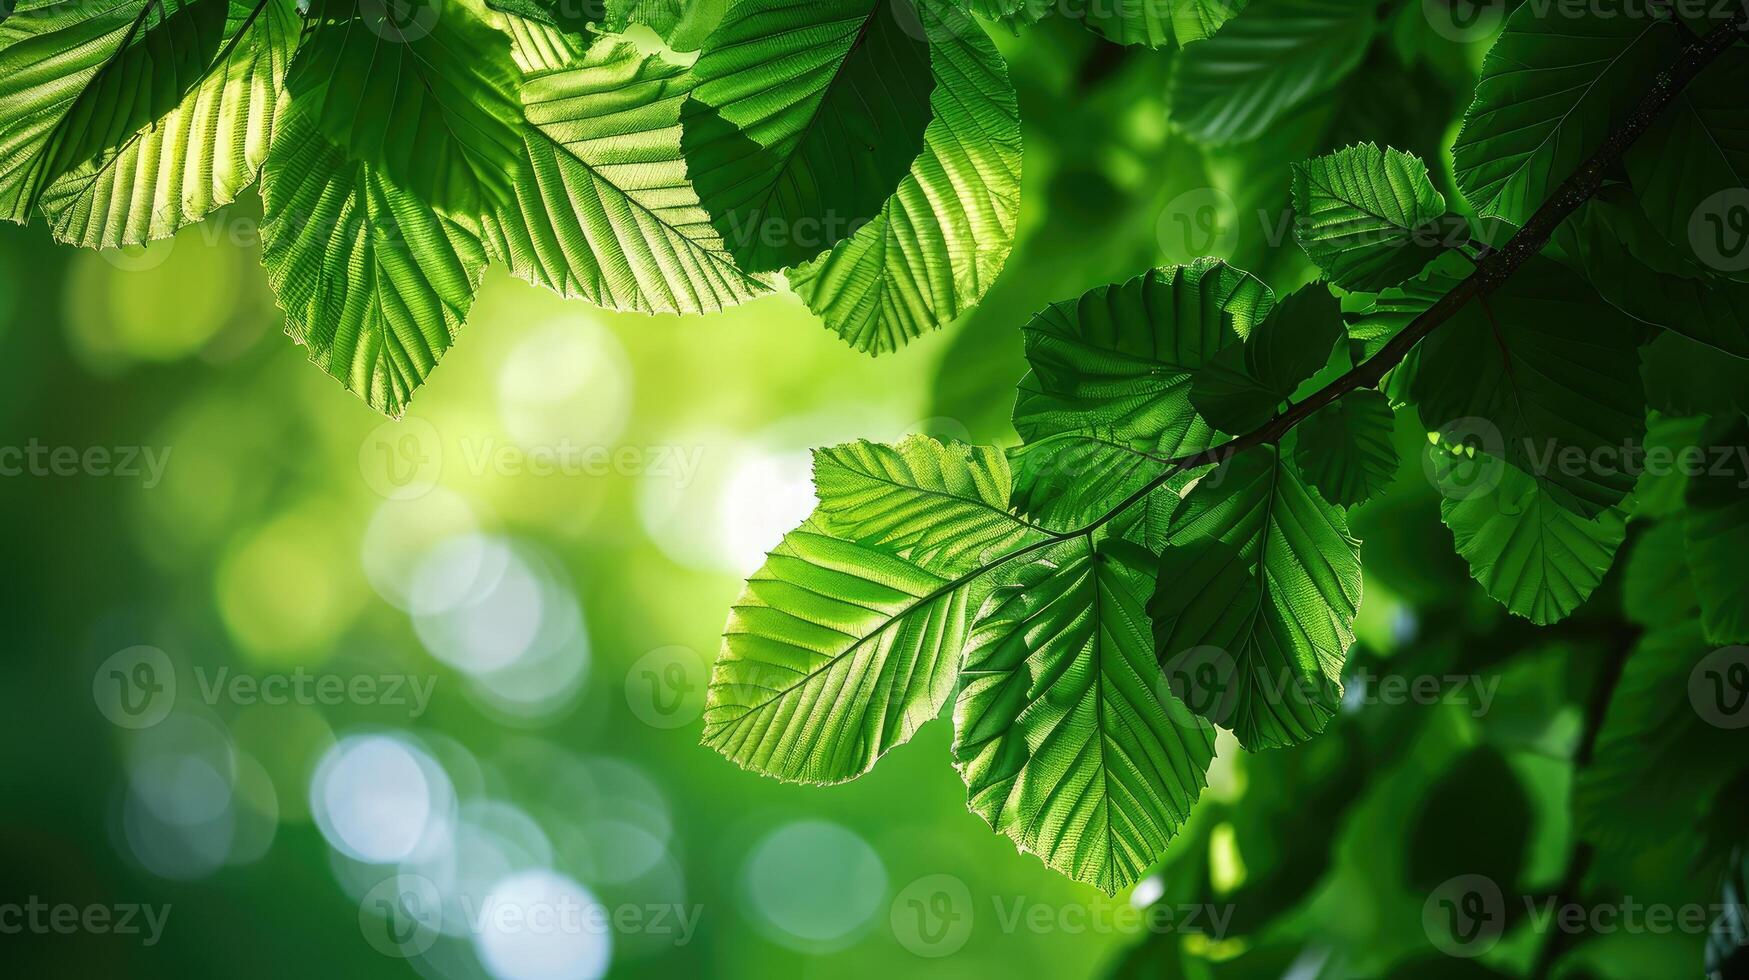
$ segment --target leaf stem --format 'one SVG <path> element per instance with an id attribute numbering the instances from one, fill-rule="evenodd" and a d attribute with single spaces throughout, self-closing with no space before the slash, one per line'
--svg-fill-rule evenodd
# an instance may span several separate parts
<path id="1" fill-rule="evenodd" d="M 1167 461 L 1165 472 L 1119 503 L 1114 509 L 1086 527 L 1064 537 L 1093 532 L 1185 471 L 1220 463 L 1248 449 L 1277 442 L 1304 420 L 1351 391 L 1377 387 L 1389 371 L 1401 363 L 1420 341 L 1453 318 L 1472 300 L 1482 299 L 1499 288 L 1546 245 L 1557 228 L 1601 189 L 1606 177 L 1674 99 L 1703 70 L 1749 30 L 1749 8 L 1726 23 L 1684 45 L 1671 65 L 1654 77 L 1640 102 L 1599 148 L 1552 192 L 1535 214 L 1506 244 L 1481 256 L 1474 272 L 1396 335 L 1372 357 L 1302 401 L 1281 412 L 1262 427 L 1214 447 Z"/>

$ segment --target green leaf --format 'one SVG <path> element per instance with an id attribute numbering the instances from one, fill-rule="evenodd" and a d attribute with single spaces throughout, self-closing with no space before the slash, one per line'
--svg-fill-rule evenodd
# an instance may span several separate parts
<path id="1" fill-rule="evenodd" d="M 1648 627 L 1674 626 L 1698 618 L 1698 601 L 1693 581 L 1689 571 L 1683 520 L 1677 519 L 1659 521 L 1636 540 L 1626 562 L 1622 583 L 1622 602 L 1625 615 L 1632 621 Z"/>
<path id="2" fill-rule="evenodd" d="M 294 111 L 281 119 L 263 174 L 263 260 L 270 284 L 287 316 L 286 332 L 309 349 L 310 360 L 380 412 L 399 417 L 465 320 L 486 265 L 485 249 L 474 233 L 391 179 L 380 167 L 351 158 L 326 138 L 313 121 Z"/>
<path id="3" fill-rule="evenodd" d="M 928 3 L 921 8 L 929 33 L 935 86 L 931 98 L 935 117 L 925 129 L 923 151 L 875 219 L 819 259 L 789 271 L 789 285 L 827 325 L 860 352 L 891 352 L 925 333 L 949 323 L 977 304 L 1003 267 L 1013 246 L 1020 201 L 1021 140 L 1018 104 L 1003 61 L 982 28 L 959 13 Z"/>
<path id="4" fill-rule="evenodd" d="M 912 436 L 896 447 L 860 442 L 815 452 L 814 475 L 819 506 L 813 518 L 818 525 L 845 539 L 907 555 L 915 564 L 949 572 L 975 568 L 992 556 L 1010 552 L 1036 538 L 1038 530 L 1009 514 L 1010 478 L 1000 449 L 941 443 L 924 436 Z"/>
<path id="5" fill-rule="evenodd" d="M 932 84 L 929 50 L 910 0 L 764 0 L 736 4 L 708 39 L 693 70 L 698 84 L 685 109 L 683 146 L 698 193 L 733 254 L 751 271 L 771 271 L 810 260 L 875 218 L 922 150 Z"/>
<path id="6" fill-rule="evenodd" d="M 1688 246 L 1686 251 L 1704 260 L 1724 260 L 1734 230 L 1707 225 L 1702 209 L 1714 195 L 1749 192 L 1749 107 L 1744 104 L 1743 93 L 1749 90 L 1749 47 L 1737 44 L 1727 49 L 1680 92 L 1624 158 L 1637 197 L 1667 241 Z"/>
<path id="7" fill-rule="evenodd" d="M 1629 656 L 1599 732 L 1591 765 L 1580 771 L 1573 792 L 1574 825 L 1579 835 L 1607 852 L 1633 853 L 1679 841 L 1693 841 L 1695 828 L 1711 800 L 1749 758 L 1749 727 L 1725 725 L 1733 720 L 1727 701 L 1734 697 L 1730 654 L 1721 659 L 1704 641 L 1697 623 L 1689 621 L 1649 632 Z"/>
<path id="8" fill-rule="evenodd" d="M 493 257 L 503 260 L 518 278 L 612 309 L 651 313 L 702 313 L 720 310 L 769 291 L 766 282 L 742 272 L 727 253 L 689 183 L 680 149 L 680 110 L 690 86 L 685 69 L 639 53 L 633 44 L 597 44 L 573 67 L 535 73 L 524 81 L 523 176 L 512 202 L 496 210 L 484 221 L 484 236 Z"/>
<path id="9" fill-rule="evenodd" d="M 1258 428 L 1275 415 L 1279 405 L 1329 361 L 1336 343 L 1345 334 L 1338 301 L 1322 283 L 1313 283 L 1286 298 L 1240 342 L 1220 349 L 1195 375 L 1190 397 L 1198 413 L 1216 428 L 1237 434 Z"/>
<path id="10" fill-rule="evenodd" d="M 697 51 L 723 17 L 730 5 L 730 0 L 606 0 L 607 10 L 602 26 L 609 31 L 622 32 L 633 26 L 641 25 L 649 28 L 676 52 Z"/>
<path id="11" fill-rule="evenodd" d="M 1326 501 L 1345 507 L 1357 505 L 1382 492 L 1394 480 L 1401 460 L 1393 442 L 1394 417 L 1388 397 L 1376 390 L 1352 391 L 1312 415 L 1295 429 L 1294 461 L 1306 479 Z"/>
<path id="12" fill-rule="evenodd" d="M 602 25 L 607 16 L 606 0 L 487 0 L 489 7 L 521 19 L 545 25 L 575 36 L 587 36 Z"/>
<path id="13" fill-rule="evenodd" d="M 1716 644 L 1749 643 L 1749 577 L 1743 574 L 1745 554 L 1749 554 L 1749 421 L 1739 415 L 1709 421 L 1698 442 L 1707 456 L 1703 472 L 1691 478 L 1686 495 L 1687 507 L 1685 525 L 1689 566 L 1700 606 L 1702 630 L 1708 642 Z"/>
<path id="14" fill-rule="evenodd" d="M 1680 416 L 1749 413 L 1749 360 L 1721 355 L 1715 350 L 1674 332 L 1664 332 L 1641 348 L 1641 375 L 1646 387 L 1648 406 L 1654 410 Z"/>
<path id="15" fill-rule="evenodd" d="M 1256 278 L 1210 258 L 1187 266 L 1156 270 L 1121 284 L 1096 288 L 1077 300 L 1057 303 L 1038 313 L 1022 330 L 1030 370 L 1020 383 L 1012 421 L 1028 448 L 1018 457 L 1016 504 L 1043 520 L 1075 524 L 1099 515 L 1102 503 L 1120 499 L 1163 472 L 1163 460 L 1200 451 L 1218 442 L 1221 435 L 1197 415 L 1190 402 L 1192 376 L 1217 350 L 1242 338 L 1275 307 L 1273 294 Z"/>
<path id="16" fill-rule="evenodd" d="M 476 215 L 510 200 L 522 151 L 521 104 L 516 91 L 519 74 L 508 36 L 490 26 L 474 0 L 410 0 L 391 15 L 388 7 L 355 0 L 316 0 L 307 35 L 285 81 L 293 112 L 309 118 L 328 141 L 423 201 L 456 215 Z"/>
<path id="17" fill-rule="evenodd" d="M 1580 15 L 1551 14 L 1540 4 L 1525 4 L 1516 10 L 1486 59 L 1481 80 L 1453 150 L 1457 185 L 1478 214 L 1523 225 L 1567 175 L 1600 147 L 1606 135 L 1632 110 L 1643 94 L 1647 81 L 1674 59 L 1679 37 L 1673 25 L 1654 14 L 1652 6 L 1632 0 L 1599 0 Z"/>
<path id="18" fill-rule="evenodd" d="M 1193 709 L 1230 730 L 1251 750 L 1302 743 L 1322 731 L 1339 704 L 1341 671 L 1354 636 L 1354 619 L 1363 595 L 1358 541 L 1350 535 L 1344 513 L 1309 490 L 1293 465 L 1272 446 L 1242 452 L 1217 469 L 1190 491 L 1172 520 L 1168 545 L 1162 554 L 1157 591 L 1148 607 L 1155 624 L 1156 649 L 1171 679 L 1176 669 L 1214 649 L 1210 666 L 1226 668 L 1226 675 L 1188 701 Z"/>
<path id="19" fill-rule="evenodd" d="M 173 110 L 206 73 L 224 38 L 228 0 L 58 0 L 47 2 L 25 2 L 0 27 L 0 217 L 23 224 L 51 183 L 126 142 L 131 135 Z"/>
<path id="20" fill-rule="evenodd" d="M 1294 166 L 1293 193 L 1298 243 L 1335 284 L 1346 289 L 1374 291 L 1393 286 L 1418 275 L 1441 251 L 1445 199 L 1432 185 L 1424 162 L 1410 154 L 1362 143 Z"/>
<path id="21" fill-rule="evenodd" d="M 1008 451 L 1015 482 L 1014 503 L 1017 509 L 1058 530 L 1079 530 L 1167 472 L 1169 458 L 1138 450 L 1128 443 L 1113 441 L 1097 433 L 1072 432 L 1027 443 Z M 1172 477 L 1145 505 L 1147 509 L 1163 508 L 1168 516 L 1178 496 L 1195 477 L 1191 472 Z"/>
<path id="22" fill-rule="evenodd" d="M 919 436 L 894 449 L 857 444 L 820 453 L 821 505 L 813 518 L 785 538 L 747 585 L 731 612 L 706 703 L 703 741 L 743 767 L 791 782 L 834 783 L 856 778 L 940 711 L 953 692 L 961 651 L 990 566 L 971 557 L 1003 541 L 1046 541 L 1006 513 L 1008 474 L 999 452 L 941 445 Z M 966 540 L 949 542 L 937 528 L 967 531 Z"/>
<path id="23" fill-rule="evenodd" d="M 1019 571 L 1016 581 L 997 590 L 976 622 L 961 675 L 963 688 L 955 707 L 955 757 L 968 788 L 970 809 L 1055 870 L 1111 894 L 1135 882 L 1157 860 L 1201 793 L 1214 749 L 1214 731 L 1166 690 L 1153 654 L 1145 603 L 1152 586 L 1153 556 L 1135 544 L 1110 538 L 1096 546 L 1086 538 L 1067 543 Z"/>
<path id="24" fill-rule="evenodd" d="M 1555 231 L 1554 239 L 1570 265 L 1587 278 L 1606 301 L 1641 322 L 1664 329 L 1732 356 L 1733 364 L 1749 357 L 1749 284 L 1706 278 L 1708 272 L 1663 240 L 1637 202 L 1622 187 L 1602 191 Z"/>
<path id="25" fill-rule="evenodd" d="M 489 23 L 510 36 L 512 57 L 523 76 L 577 65 L 594 41 L 593 35 L 578 35 L 539 20 L 494 8 L 489 14 Z"/>
<path id="26" fill-rule="evenodd" d="M 1441 502 L 1441 518 L 1452 531 L 1457 552 L 1468 562 L 1472 575 L 1487 593 L 1513 613 L 1545 627 L 1566 618 L 1589 597 L 1607 573 L 1626 534 L 1624 509 L 1608 509 L 1593 519 L 1584 518 L 1558 502 L 1544 484 L 1514 467 L 1495 464 L 1500 483 L 1492 489 L 1461 495 L 1446 495 Z M 1449 485 L 1451 468 L 1472 462 L 1436 448 L 1431 451 L 1440 485 Z"/>
<path id="27" fill-rule="evenodd" d="M 1247 0 L 1108 0 L 1110 1 L 1074 5 L 1072 11 L 1092 30 L 1115 43 L 1160 48 L 1173 44 L 1184 45 L 1210 37 L 1226 23 L 1245 8 Z"/>
<path id="28" fill-rule="evenodd" d="M 1487 430 L 1484 449 L 1538 479 L 1559 504 L 1590 518 L 1619 503 L 1633 487 L 1635 477 L 1622 465 L 1593 465 L 1600 457 L 1618 457 L 1641 443 L 1645 430 L 1645 396 L 1636 363 L 1642 328 L 1601 301 L 1583 280 L 1549 259 L 1533 258 L 1498 291 L 1470 303 L 1422 343 L 1411 394 L 1427 427 L 1443 431 L 1453 426 Z"/>
<path id="29" fill-rule="evenodd" d="M 179 228 L 198 221 L 231 201 L 256 179 L 272 140 L 281 86 L 301 28 L 293 0 L 232 0 L 223 30 L 224 47 L 209 63 L 202 77 L 167 114 L 153 119 L 118 145 L 55 180 L 42 194 L 42 209 L 57 240 L 91 248 L 115 248 L 169 237 Z"/>
<path id="30" fill-rule="evenodd" d="M 1182 131 L 1202 142 L 1215 145 L 1256 140 L 1297 107 L 1330 90 L 1361 64 L 1375 28 L 1375 0 L 1253 0 L 1243 13 L 1213 38 L 1185 49 L 1175 61 L 1170 98 L 1172 120 Z"/>
<path id="31" fill-rule="evenodd" d="M 1380 353 L 1389 342 L 1475 271 L 1474 265 L 1460 253 L 1446 252 L 1416 278 L 1373 294 L 1352 294 L 1344 303 L 1351 362 L 1359 365 Z M 1385 375 L 1381 388 L 1394 405 L 1406 405 L 1421 351 L 1418 346 Z"/>

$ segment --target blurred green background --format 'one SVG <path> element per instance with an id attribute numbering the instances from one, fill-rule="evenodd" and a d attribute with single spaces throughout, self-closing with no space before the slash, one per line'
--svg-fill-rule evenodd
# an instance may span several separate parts
<path id="1" fill-rule="evenodd" d="M 1369 575 L 1347 712 L 1306 749 L 1242 757 L 1224 737 L 1205 800 L 1156 875 L 1114 900 L 1054 875 L 967 813 L 945 723 L 932 725 L 856 784 L 827 789 L 786 786 L 740 771 L 697 743 L 703 689 L 726 610 L 763 551 L 810 509 L 807 447 L 909 432 L 1006 444 L 1022 322 L 1033 309 L 1158 264 L 1220 253 L 1284 291 L 1312 277 L 1285 226 L 1288 163 L 1365 137 L 1422 153 L 1449 189 L 1449 139 L 1488 38 L 1450 42 L 1411 4 L 1385 5 L 1374 41 L 1338 93 L 1292 111 L 1258 144 L 1203 150 L 1174 135 L 1164 110 L 1171 55 L 1118 49 L 1059 21 L 999 42 L 1010 59 L 1027 126 L 1024 236 L 1004 278 L 969 320 L 878 361 L 851 353 L 787 296 L 702 319 L 624 317 L 561 301 L 492 270 L 464 334 L 402 422 L 387 424 L 311 365 L 287 339 L 258 265 L 253 201 L 148 250 L 103 255 L 55 248 L 42 228 L 0 229 L 0 446 L 113 450 L 109 472 L 2 477 L 11 673 L 0 700 L 11 729 L 0 774 L 6 902 L 169 908 L 160 936 L 25 931 L 0 937 L 13 976 L 834 977 L 1098 976 L 1533 975 L 1549 937 L 1516 922 L 1477 959 L 1444 957 L 1422 916 L 1431 891 L 1455 874 L 1479 873 L 1527 894 L 1557 894 L 1575 853 L 1566 802 L 1590 689 L 1633 640 L 1611 580 L 1572 624 L 1544 633 L 1513 622 L 1468 583 L 1420 470 L 1412 424 L 1401 435 L 1408 463 L 1393 492 L 1356 515 Z M 1692 975 L 1704 934 L 1590 936 L 1554 975 Z M 1715 882 L 1689 876 L 1679 836 L 1600 867 L 1641 901 L 1712 900 Z M 623 918 L 585 932 L 480 928 L 478 907 L 569 898 L 596 903 Z M 1391 674 L 1497 685 L 1486 712 L 1450 682 L 1427 704 L 1369 696 L 1369 679 Z M 1194 907 L 1209 924 L 1150 931 L 1126 910 Z M 384 918 L 384 889 L 428 903 L 421 921 Z"/>

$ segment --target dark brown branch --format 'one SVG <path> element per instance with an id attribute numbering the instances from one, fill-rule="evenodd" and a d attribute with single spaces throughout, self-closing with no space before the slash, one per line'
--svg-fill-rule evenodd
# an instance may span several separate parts
<path id="1" fill-rule="evenodd" d="M 1470 302 L 1494 292 L 1547 244 L 1557 227 L 1600 190 L 1606 177 L 1674 99 L 1703 70 L 1749 30 L 1749 8 L 1725 24 L 1683 46 L 1673 64 L 1653 78 L 1647 92 L 1626 119 L 1588 160 L 1563 181 L 1529 220 L 1504 246 L 1481 257 L 1474 272 L 1391 339 L 1378 353 L 1317 392 L 1279 414 L 1261 428 L 1204 451 L 1172 459 L 1165 474 L 1146 485 L 1080 534 L 1100 527 L 1181 472 L 1220 463 L 1250 448 L 1277 443 L 1299 424 L 1348 392 L 1377 387 L 1389 371 L 1401 363 L 1420 341 L 1457 315 Z"/>

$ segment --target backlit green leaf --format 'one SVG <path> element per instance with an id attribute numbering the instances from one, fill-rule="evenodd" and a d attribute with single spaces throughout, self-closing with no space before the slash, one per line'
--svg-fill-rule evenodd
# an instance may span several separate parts
<path id="1" fill-rule="evenodd" d="M 922 153 L 875 219 L 817 260 L 788 271 L 789 286 L 857 351 L 886 353 L 957 318 L 980 300 L 1002 269 L 1011 250 L 1018 216 L 1021 148 L 1018 104 L 1004 63 L 982 28 L 962 14 L 928 2 L 921 9 L 929 31 L 935 86 L 931 98 L 935 117 L 926 128 Z"/>
<path id="2" fill-rule="evenodd" d="M 1340 679 L 1362 594 L 1359 542 L 1350 535 L 1344 514 L 1309 488 L 1293 464 L 1272 446 L 1242 452 L 1203 479 L 1186 497 L 1172 520 L 1168 545 L 1162 554 L 1157 591 L 1148 607 L 1155 624 L 1156 650 L 1171 679 L 1182 668 L 1208 669 L 1213 675 L 1188 701 L 1191 708 L 1232 730 L 1248 749 L 1293 745 L 1321 732 L 1340 701 Z"/>
<path id="3" fill-rule="evenodd" d="M 0 216 L 23 224 L 52 182 L 126 143 L 131 136 L 173 110 L 206 75 L 225 38 L 229 0 L 41 0 L 23 3 L 0 27 Z"/>
<path id="4" fill-rule="evenodd" d="M 315 0 L 308 34 L 290 68 L 285 87 L 296 113 L 309 119 L 321 134 L 350 158 L 368 164 L 418 198 L 454 214 L 476 215 L 510 200 L 522 151 L 520 102 L 516 90 L 519 73 L 511 54 L 510 38 L 489 25 L 475 0 L 410 0 L 395 9 L 358 0 Z"/>
<path id="5" fill-rule="evenodd" d="M 690 88 L 686 71 L 626 44 L 597 44 L 576 66 L 534 73 L 522 85 L 524 112 L 522 178 L 512 202 L 494 211 L 483 224 L 489 249 L 520 278 L 611 309 L 653 313 L 700 313 L 721 310 L 770 290 L 766 283 L 741 271 L 726 251 L 690 185 L 680 149 L 680 110 Z"/>
<path id="6" fill-rule="evenodd" d="M 1256 429 L 1268 421 L 1299 386 L 1326 365 L 1336 344 L 1344 333 L 1339 302 L 1323 284 L 1311 284 L 1287 297 L 1239 343 L 1221 348 L 1195 375 L 1190 397 L 1198 413 L 1212 425 L 1224 431 L 1238 433 Z"/>
<path id="7" fill-rule="evenodd" d="M 1620 459 L 1644 438 L 1645 393 L 1635 364 L 1643 328 L 1599 300 L 1584 281 L 1550 260 L 1532 259 L 1501 290 L 1471 303 L 1422 343 L 1412 393 L 1422 420 L 1431 431 L 1455 426 L 1482 432 L 1483 449 L 1540 480 L 1559 504 L 1590 518 L 1615 505 L 1633 488 L 1634 478 Z"/>
<path id="8" fill-rule="evenodd" d="M 200 220 L 231 201 L 257 178 L 272 140 L 282 84 L 302 27 L 292 0 L 231 0 L 223 35 L 223 49 L 215 54 L 200 79 L 167 114 L 156 117 L 114 147 L 57 179 L 43 192 L 42 209 L 57 240 L 87 247 L 112 248 L 169 237 L 180 227 Z"/>
<path id="9" fill-rule="evenodd" d="M 286 333 L 309 349 L 310 360 L 380 412 L 398 417 L 451 343 L 466 318 L 486 265 L 486 254 L 477 234 L 393 181 L 380 167 L 350 158 L 300 113 L 281 118 L 263 175 L 263 259 L 269 282 L 287 316 Z"/>
<path id="10" fill-rule="evenodd" d="M 1536 4 L 1520 5 L 1488 54 L 1475 97 L 1453 149 L 1458 187 L 1478 213 L 1523 225 L 1562 180 L 1602 145 L 1606 135 L 1638 102 L 1648 80 L 1673 59 L 1678 42 L 1676 29 L 1649 5 L 1631 0 L 1602 0 L 1573 11 Z"/>
<path id="11" fill-rule="evenodd" d="M 1425 164 L 1410 154 L 1363 143 L 1295 166 L 1293 187 L 1297 241 L 1335 284 L 1349 290 L 1377 290 L 1394 286 L 1417 275 L 1440 251 L 1445 199 L 1432 185 Z"/>
<path id="12" fill-rule="evenodd" d="M 942 446 L 919 436 L 894 449 L 857 444 L 821 452 L 822 502 L 814 517 L 787 536 L 752 577 L 731 612 L 706 703 L 703 741 L 743 767 L 792 782 L 833 783 L 853 779 L 938 714 L 953 692 L 960 655 L 976 607 L 990 588 L 983 580 L 989 566 L 973 557 L 996 543 L 1046 540 L 1006 513 L 1007 469 L 999 453 Z M 977 529 L 965 540 L 946 540 L 943 529 Z M 941 526 L 930 522 L 931 513 L 952 514 Z"/>
<path id="13" fill-rule="evenodd" d="M 1170 99 L 1172 121 L 1194 139 L 1216 145 L 1255 140 L 1294 108 L 1330 90 L 1361 63 L 1375 27 L 1376 0 L 1252 0 L 1241 15 L 1208 40 L 1186 48 L 1176 60 Z"/>
<path id="14" fill-rule="evenodd" d="M 684 152 L 700 197 L 730 249 L 750 271 L 770 271 L 807 261 L 849 236 L 878 215 L 922 150 L 933 82 L 928 45 L 911 0 L 746 0 L 733 6 L 705 44 L 693 70 L 698 84 L 684 111 Z"/>
<path id="15" fill-rule="evenodd" d="M 1441 502 L 1441 517 L 1452 531 L 1457 552 L 1469 563 L 1472 575 L 1488 594 L 1516 614 L 1543 626 L 1564 620 L 1590 596 L 1608 571 L 1626 534 L 1624 509 L 1610 509 L 1589 520 L 1557 502 L 1541 482 L 1512 466 L 1496 464 L 1490 472 L 1498 474 L 1499 486 L 1468 494 L 1448 494 Z M 1435 467 L 1465 465 L 1448 451 L 1432 450 Z"/>
<path id="16" fill-rule="evenodd" d="M 1325 500 L 1340 506 L 1355 506 L 1383 491 L 1396 476 L 1400 459 L 1392 439 L 1394 417 L 1388 397 L 1377 391 L 1361 390 L 1348 393 L 1312 415 L 1295 429 L 1294 460 L 1305 478 Z"/>
<path id="17" fill-rule="evenodd" d="M 1119 498 L 1162 472 L 1160 461 L 1206 449 L 1221 437 L 1190 405 L 1191 378 L 1217 350 L 1242 338 L 1274 308 L 1274 296 L 1258 279 L 1213 259 L 1153 272 L 1124 283 L 1095 289 L 1077 300 L 1057 303 L 1039 313 L 1022 329 L 1030 370 L 1020 383 L 1013 424 L 1030 448 L 1017 456 L 1017 502 L 1026 512 L 1071 523 L 1087 518 L 1088 503 L 1115 494 Z M 1069 496 L 1073 486 L 1088 491 Z"/>
<path id="18" fill-rule="evenodd" d="M 996 592 L 980 615 L 969 642 L 955 714 L 957 762 L 968 786 L 970 809 L 1054 869 L 1111 894 L 1137 880 L 1161 854 L 1201 793 L 1214 749 L 1214 727 L 1194 715 L 1165 688 L 1154 656 L 1145 604 L 1153 584 L 1153 556 L 1135 544 L 1110 538 L 1097 546 L 1083 538 L 1057 547 Z"/>

